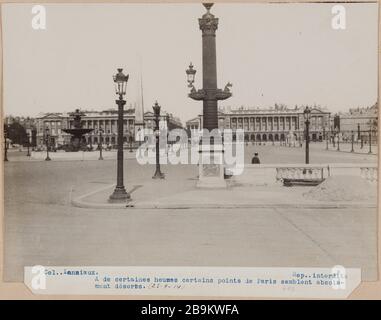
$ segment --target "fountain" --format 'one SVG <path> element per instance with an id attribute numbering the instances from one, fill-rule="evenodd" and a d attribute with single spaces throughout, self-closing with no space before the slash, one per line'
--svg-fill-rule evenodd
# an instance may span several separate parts
<path id="1" fill-rule="evenodd" d="M 84 136 L 84 134 L 92 132 L 95 129 L 86 129 L 82 128 L 81 119 L 81 117 L 85 114 L 78 109 L 76 109 L 75 112 L 69 114 L 72 118 L 73 116 L 73 122 L 74 128 L 70 129 L 63 129 L 63 131 L 72 135 L 69 146 L 68 144 L 66 150 L 67 151 L 72 151 L 76 152 L 81 150 L 86 149 L 86 142 Z"/>

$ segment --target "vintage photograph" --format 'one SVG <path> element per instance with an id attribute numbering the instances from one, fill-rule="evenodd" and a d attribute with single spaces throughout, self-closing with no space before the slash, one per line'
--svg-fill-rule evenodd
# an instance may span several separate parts
<path id="1" fill-rule="evenodd" d="M 2 145 L 4 188 L 4 256 L 3 281 L 23 282 L 25 266 L 82 266 L 331 267 L 360 268 L 362 281 L 377 281 L 378 144 L 378 3 L 284 3 L 104 4 L 1 4 L 3 58 Z"/>

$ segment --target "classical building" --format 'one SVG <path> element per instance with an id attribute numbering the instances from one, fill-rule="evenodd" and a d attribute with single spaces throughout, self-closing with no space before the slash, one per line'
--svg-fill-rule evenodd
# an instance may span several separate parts
<path id="1" fill-rule="evenodd" d="M 288 108 L 283 105 L 275 105 L 274 107 L 264 108 L 249 108 L 241 107 L 237 108 L 227 107 L 220 107 L 218 115 L 220 129 L 232 129 L 234 138 L 234 130 L 243 128 L 244 132 L 245 141 L 284 141 L 292 134 L 296 140 L 303 139 L 305 123 L 303 112 L 305 107 Z M 325 109 L 316 106 L 311 108 L 310 127 L 310 141 L 322 141 L 325 136 L 325 132 L 329 130 L 330 120 L 330 112 Z M 189 134 L 199 131 L 202 126 L 202 116 L 201 115 L 186 122 L 186 127 Z"/>
<path id="2" fill-rule="evenodd" d="M 377 103 L 370 107 L 354 108 L 345 113 L 341 112 L 335 115 L 332 119 L 336 118 L 338 120 L 331 122 L 331 128 L 336 131 L 339 129 L 344 138 L 350 138 L 353 130 L 355 137 L 356 141 L 359 137 L 358 131 L 360 131 L 360 136 L 362 136 L 363 140 L 367 141 L 370 131 L 372 136 L 372 141 L 376 142 L 378 135 L 378 105 Z"/>
<path id="3" fill-rule="evenodd" d="M 90 111 L 80 110 L 85 113 L 82 119 L 82 127 L 95 129 L 84 137 L 89 145 L 101 143 L 113 145 L 117 143 L 117 124 L 118 112 L 116 108 L 102 111 Z M 44 113 L 35 118 L 36 128 L 37 132 L 36 137 L 37 147 L 45 145 L 45 133 L 47 128 L 49 129 L 50 141 L 50 145 L 57 147 L 70 143 L 70 135 L 64 132 L 63 129 L 68 129 L 73 128 L 73 120 L 68 113 Z M 135 109 L 131 106 L 125 109 L 124 114 L 124 142 L 128 143 L 135 142 L 140 133 L 137 131 L 141 129 L 141 125 L 135 127 Z M 162 110 L 161 115 L 160 126 L 171 130 L 175 128 L 182 128 L 181 120 Z M 154 113 L 149 111 L 144 113 L 144 127 L 147 129 L 154 129 Z"/>

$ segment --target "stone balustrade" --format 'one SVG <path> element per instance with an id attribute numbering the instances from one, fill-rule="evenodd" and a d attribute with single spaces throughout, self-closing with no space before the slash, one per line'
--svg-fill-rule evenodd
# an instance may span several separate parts
<path id="1" fill-rule="evenodd" d="M 371 182 L 377 182 L 378 180 L 378 168 L 376 167 L 361 167 L 360 169 L 360 173 L 361 177 Z"/>
<path id="2" fill-rule="evenodd" d="M 302 166 L 298 167 L 286 167 L 276 168 L 276 180 L 279 181 L 286 179 L 301 180 L 299 179 L 312 180 L 322 180 L 328 176 L 329 176 L 329 167 L 305 167 Z"/>
<path id="3" fill-rule="evenodd" d="M 284 179 L 317 180 L 325 179 L 330 176 L 347 175 L 351 175 L 360 176 L 370 182 L 378 182 L 378 168 L 377 163 L 326 163 L 324 164 L 257 164 L 245 164 L 242 169 L 242 174 L 234 176 L 234 180 L 238 183 L 257 185 L 266 185 L 277 184 Z"/>

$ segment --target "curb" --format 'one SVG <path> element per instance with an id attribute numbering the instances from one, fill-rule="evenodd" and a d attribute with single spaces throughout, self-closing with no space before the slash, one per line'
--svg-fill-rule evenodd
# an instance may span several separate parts
<path id="1" fill-rule="evenodd" d="M 163 204 L 136 204 L 132 207 L 135 209 L 246 209 L 256 208 L 269 209 L 277 209 L 281 208 L 296 209 L 336 209 L 359 208 L 377 208 L 377 205 L 367 204 L 357 204 L 353 205 L 337 204 L 299 204 L 301 205 L 279 203 L 273 204 L 256 204 L 239 204 L 233 205 L 225 204 L 227 205 L 215 204 L 173 204 L 169 205 Z"/>
<path id="2" fill-rule="evenodd" d="M 83 208 L 104 209 L 125 209 L 129 207 L 132 207 L 133 201 L 122 203 L 97 203 L 85 201 L 83 201 L 83 199 L 90 196 L 103 191 L 106 190 L 113 188 L 116 185 L 112 184 L 102 188 L 95 191 L 90 192 L 79 197 L 72 199 L 71 200 L 71 204 L 76 207 Z"/>
<path id="3" fill-rule="evenodd" d="M 76 207 L 82 208 L 101 209 L 167 209 L 233 209 L 248 209 L 252 208 L 275 209 L 283 208 L 294 209 L 329 209 L 370 208 L 377 208 L 377 204 L 356 202 L 356 203 L 341 202 L 307 203 L 274 203 L 270 204 L 262 203 L 225 204 L 217 203 L 171 203 L 145 202 L 137 202 L 133 200 L 123 203 L 96 203 L 83 200 L 86 199 L 85 198 L 95 194 L 114 187 L 116 185 L 112 184 L 113 185 L 108 185 L 100 189 L 93 191 L 71 200 L 71 204 Z"/>
<path id="4" fill-rule="evenodd" d="M 73 206 L 81 208 L 101 209 L 124 209 L 134 207 L 133 203 L 131 202 L 121 204 L 111 203 L 93 203 L 89 202 L 81 201 L 77 199 L 72 199 L 71 203 Z"/>
<path id="5" fill-rule="evenodd" d="M 200 204 L 194 203 L 190 204 L 178 203 L 171 204 L 149 203 L 137 203 L 133 201 L 121 204 L 101 203 L 95 203 L 83 201 L 78 198 L 72 200 L 72 205 L 76 207 L 98 209 L 128 209 L 126 208 L 135 209 L 169 209 L 173 210 L 184 209 L 252 209 L 256 208 L 269 209 L 277 209 L 281 208 L 296 209 L 321 209 L 325 210 L 328 209 L 369 208 L 377 208 L 376 204 L 360 203 L 352 204 L 333 203 L 331 204 L 293 204 L 287 203 L 265 204 L 254 203 L 252 204 Z"/>

